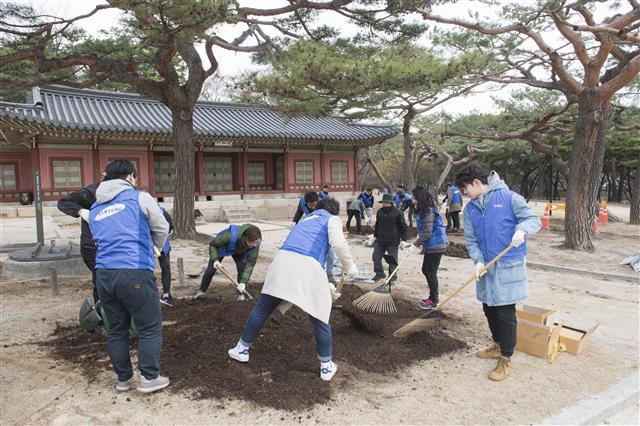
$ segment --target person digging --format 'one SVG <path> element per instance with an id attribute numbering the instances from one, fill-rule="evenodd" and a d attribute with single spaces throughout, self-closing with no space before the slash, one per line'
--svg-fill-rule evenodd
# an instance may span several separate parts
<path id="1" fill-rule="evenodd" d="M 330 246 L 334 249 L 347 275 L 354 276 L 358 272 L 342 230 L 342 222 L 339 216 L 340 205 L 336 199 L 328 198 L 318 202 L 318 208 L 298 223 L 292 230 L 268 267 L 262 292 L 250 313 L 242 334 L 236 346 L 228 350 L 229 357 L 243 363 L 249 362 L 249 352 L 265 321 L 277 307 L 283 313 L 294 304 L 307 313 L 314 329 L 317 348 L 317 356 L 320 361 L 320 379 L 327 381 L 332 379 L 338 367 L 332 360 L 332 333 L 329 319 L 333 303 L 340 295 L 328 280 L 324 271 L 325 263 Z"/>
<path id="2" fill-rule="evenodd" d="M 537 215 L 531 210 L 522 196 L 511 191 L 495 171 L 489 173 L 471 164 L 456 175 L 456 184 L 472 199 L 465 207 L 463 212 L 465 237 L 470 258 L 475 263 L 477 299 L 482 302 L 494 344 L 487 349 L 477 352 L 478 358 L 498 360 L 495 368 L 488 376 L 490 380 L 499 381 L 507 378 L 511 369 L 511 358 L 516 344 L 517 324 L 515 312 L 515 304 L 526 299 L 528 295 L 528 287 L 526 271 L 526 236 L 534 234 L 540 230 L 541 224 Z M 487 270 L 485 274 L 479 275 L 485 263 L 493 259 L 510 245 L 514 247 Z"/>
<path id="3" fill-rule="evenodd" d="M 237 268 L 237 279 L 238 283 L 236 300 L 240 301 L 244 301 L 246 297 L 244 293 L 246 285 L 249 281 L 258 257 L 261 241 L 261 232 L 259 228 L 251 224 L 245 224 L 241 225 L 232 225 L 225 229 L 219 232 L 209 245 L 209 261 L 194 299 L 199 299 L 204 297 L 211 283 L 212 279 L 225 256 L 232 256 Z"/>

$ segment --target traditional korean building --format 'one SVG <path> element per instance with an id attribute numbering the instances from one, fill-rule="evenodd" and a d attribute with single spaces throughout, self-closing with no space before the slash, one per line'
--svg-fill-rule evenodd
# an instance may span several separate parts
<path id="1" fill-rule="evenodd" d="M 26 103 L 0 102 L 0 202 L 16 202 L 21 192 L 34 192 L 33 171 L 40 170 L 43 200 L 53 200 L 100 179 L 105 164 L 112 159 L 125 158 L 134 162 L 138 171 L 138 186 L 161 200 L 174 194 L 175 165 L 171 135 L 171 118 L 169 110 L 159 102 L 135 94 L 70 88 L 61 85 L 30 89 Z M 194 117 L 196 167 L 195 188 L 197 200 L 291 197 L 309 190 L 320 190 L 324 184 L 330 185 L 332 192 L 352 192 L 358 190 L 357 149 L 384 142 L 400 130 L 392 125 L 372 125 L 354 124 L 335 119 L 303 117 L 289 119 L 265 108 L 247 105 L 211 102 L 199 102 L 196 106 Z"/>

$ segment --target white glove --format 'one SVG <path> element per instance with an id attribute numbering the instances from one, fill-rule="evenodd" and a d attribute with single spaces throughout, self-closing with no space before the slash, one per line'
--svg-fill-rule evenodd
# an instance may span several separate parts
<path id="1" fill-rule="evenodd" d="M 161 249 L 158 249 L 154 244 L 153 250 L 154 248 L 154 253 L 156 257 L 160 257 L 162 254 L 160 250 Z"/>
<path id="2" fill-rule="evenodd" d="M 244 293 L 244 292 L 246 288 L 246 284 L 242 283 L 238 283 L 240 284 L 237 284 L 236 289 L 238 292 L 239 293 Z"/>
<path id="3" fill-rule="evenodd" d="M 291 229 L 296 225 L 296 222 L 291 222 L 289 226 L 290 230 Z"/>
<path id="4" fill-rule="evenodd" d="M 78 213 L 81 218 L 88 223 L 89 221 L 89 214 L 90 214 L 89 210 L 85 209 L 80 209 Z"/>
<path id="5" fill-rule="evenodd" d="M 412 254 L 417 251 L 418 248 L 415 245 L 411 244 L 408 251 L 409 251 L 409 254 Z"/>
<path id="6" fill-rule="evenodd" d="M 517 230 L 516 230 L 512 238 L 511 243 L 514 247 L 517 247 L 524 243 L 526 234 L 525 232 L 519 229 Z"/>
<path id="7" fill-rule="evenodd" d="M 408 242 L 404 241 L 401 241 L 400 244 L 400 249 L 403 250 L 412 246 L 412 244 Z"/>
<path id="8" fill-rule="evenodd" d="M 329 283 L 332 300 L 334 303 L 341 295 L 341 293 L 338 293 L 334 284 L 330 283 Z"/>
<path id="9" fill-rule="evenodd" d="M 481 271 L 484 267 L 485 266 L 484 263 L 480 262 L 477 262 L 475 265 L 475 274 L 476 280 L 477 282 L 480 278 L 482 276 L 486 274 L 486 271 L 485 271 L 481 273 Z"/>
<path id="10" fill-rule="evenodd" d="M 217 261 L 214 261 L 213 265 L 214 269 L 216 269 L 217 270 L 221 265 L 220 261 L 216 260 Z"/>

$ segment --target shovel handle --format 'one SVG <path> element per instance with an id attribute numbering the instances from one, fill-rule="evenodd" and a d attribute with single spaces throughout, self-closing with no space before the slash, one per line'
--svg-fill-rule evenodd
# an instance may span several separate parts
<path id="1" fill-rule="evenodd" d="M 238 284 L 234 278 L 220 265 L 217 269 L 221 271 L 233 284 L 237 287 Z M 245 289 L 243 292 L 249 299 L 253 299 L 252 295 L 247 291 Z"/>
<path id="2" fill-rule="evenodd" d="M 439 311 L 454 297 L 469 284 L 477 279 L 476 278 L 475 274 L 463 283 L 452 293 L 441 303 L 438 306 L 435 310 Z M 481 275 L 484 271 L 485 272 L 503 256 L 508 252 L 515 247 L 510 243 L 506 248 L 480 270 Z"/>
<path id="3" fill-rule="evenodd" d="M 389 283 L 393 277 L 397 272 L 402 264 L 414 253 L 412 252 L 411 252 L 403 258 L 398 264 L 394 270 L 389 276 L 385 282 L 384 285 L 390 284 Z"/>

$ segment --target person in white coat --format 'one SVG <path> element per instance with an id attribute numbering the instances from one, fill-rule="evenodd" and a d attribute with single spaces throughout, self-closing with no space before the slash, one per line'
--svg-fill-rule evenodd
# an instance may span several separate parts
<path id="1" fill-rule="evenodd" d="M 317 355 L 320 362 L 320 378 L 328 381 L 336 374 L 337 366 L 332 360 L 332 334 L 329 322 L 332 304 L 340 295 L 328 280 L 324 270 L 328 251 L 333 247 L 347 275 L 353 276 L 358 272 L 342 230 L 342 221 L 338 215 L 340 207 L 338 201 L 329 197 L 320 201 L 316 210 L 300 221 L 292 230 L 267 270 L 262 292 L 248 318 L 243 333 L 236 346 L 228 351 L 229 357 L 240 362 L 249 362 L 249 350 L 265 321 L 277 307 L 284 313 L 291 305 L 295 305 L 307 313 L 314 328 L 317 348 Z"/>

